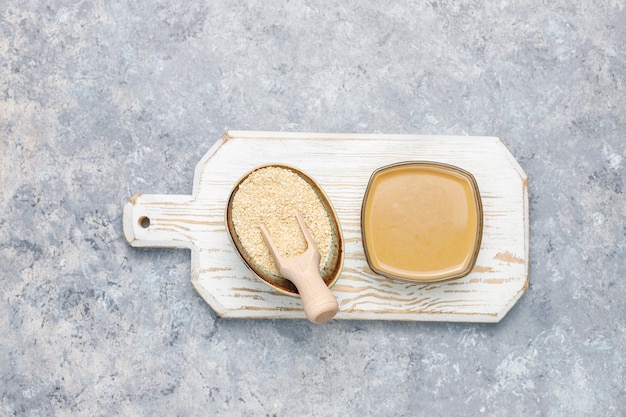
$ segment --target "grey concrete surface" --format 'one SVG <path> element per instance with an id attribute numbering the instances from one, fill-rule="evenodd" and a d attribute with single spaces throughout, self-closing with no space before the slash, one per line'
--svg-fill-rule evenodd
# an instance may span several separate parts
<path id="1" fill-rule="evenodd" d="M 2 1 L 0 15 L 0 416 L 209 416 L 619 416 L 626 411 L 626 198 L 626 13 L 624 1 L 515 0 L 507 2 L 455 1 L 214 1 Z M 530 177 L 531 279 L 529 290 L 503 321 L 495 325 L 477 324 L 334 321 L 319 327 L 300 320 L 230 320 L 218 318 L 191 287 L 188 251 L 129 248 L 121 233 L 121 206 L 135 192 L 189 195 L 195 163 L 226 129 L 340 132 L 490 135 L 501 137 Z"/>

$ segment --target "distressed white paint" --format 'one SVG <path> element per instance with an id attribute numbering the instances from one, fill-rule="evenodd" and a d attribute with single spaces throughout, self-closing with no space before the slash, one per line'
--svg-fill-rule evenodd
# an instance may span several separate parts
<path id="1" fill-rule="evenodd" d="M 345 240 L 345 262 L 340 278 L 332 289 L 339 302 L 340 310 L 335 319 L 499 322 L 528 288 L 529 246 L 529 228 L 527 178 L 520 166 L 497 137 L 291 133 L 230 131 L 217 141 L 197 165 L 194 178 L 193 195 L 141 195 L 133 197 L 124 207 L 124 234 L 130 245 L 140 247 L 174 247 L 191 249 L 192 286 L 221 317 L 280 318 L 305 318 L 300 300 L 277 292 L 257 278 L 247 269 L 234 250 L 224 224 L 226 202 L 235 182 L 248 171 L 260 165 L 271 163 L 284 163 L 301 169 L 317 181 L 328 195 L 339 217 Z M 380 166 L 408 160 L 431 160 L 455 165 L 473 173 L 479 186 L 484 212 L 483 243 L 474 269 L 467 277 L 447 282 L 423 285 L 396 281 L 374 274 L 367 265 L 362 246 L 360 230 L 360 212 L 363 195 L 371 173 Z M 141 217 L 150 218 L 149 228 L 141 227 Z"/>

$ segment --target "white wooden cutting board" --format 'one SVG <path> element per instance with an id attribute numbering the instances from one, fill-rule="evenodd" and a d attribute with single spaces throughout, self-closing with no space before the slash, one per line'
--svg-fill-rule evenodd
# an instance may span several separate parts
<path id="1" fill-rule="evenodd" d="M 229 131 L 214 145 L 196 166 L 192 195 L 136 195 L 123 207 L 124 234 L 128 242 L 134 247 L 170 247 L 191 249 L 192 285 L 207 303 L 222 317 L 269 318 L 305 318 L 299 298 L 278 293 L 251 273 L 235 252 L 225 229 L 225 205 L 235 182 L 249 170 L 268 163 L 283 163 L 301 169 L 320 184 L 335 207 L 344 235 L 345 257 L 342 273 L 332 290 L 339 302 L 340 310 L 335 319 L 400 320 L 474 322 L 499 322 L 516 303 L 529 286 L 529 233 L 528 186 L 526 174 L 500 140 L 494 137 L 342 134 Z M 484 208 L 484 226 L 482 242 L 475 269 L 465 278 L 435 284 L 414 284 L 392 280 L 373 273 L 368 267 L 361 242 L 360 213 L 362 200 L 370 175 L 375 169 L 388 164 L 412 160 L 428 160 L 456 165 L 472 173 L 477 180 Z"/>

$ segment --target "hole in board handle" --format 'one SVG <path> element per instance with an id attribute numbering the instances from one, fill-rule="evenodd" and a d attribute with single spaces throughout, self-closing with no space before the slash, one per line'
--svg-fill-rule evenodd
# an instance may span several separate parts
<path id="1" fill-rule="evenodd" d="M 143 228 L 145 229 L 149 227 L 150 225 L 150 220 L 148 217 L 144 216 L 143 216 L 138 219 L 138 221 L 139 225 Z"/>

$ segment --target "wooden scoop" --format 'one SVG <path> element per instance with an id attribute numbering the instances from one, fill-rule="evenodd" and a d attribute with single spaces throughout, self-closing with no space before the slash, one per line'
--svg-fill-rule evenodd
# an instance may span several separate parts
<path id="1" fill-rule="evenodd" d="M 326 322 L 333 318 L 338 310 L 338 302 L 322 278 L 319 271 L 320 253 L 300 214 L 296 210 L 295 214 L 308 247 L 301 255 L 290 257 L 283 257 L 272 240 L 265 226 L 261 223 L 260 228 L 263 237 L 276 264 L 282 276 L 293 283 L 297 288 L 301 298 L 306 316 L 312 322 L 318 324 Z"/>

